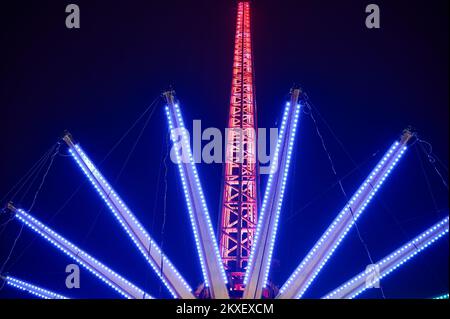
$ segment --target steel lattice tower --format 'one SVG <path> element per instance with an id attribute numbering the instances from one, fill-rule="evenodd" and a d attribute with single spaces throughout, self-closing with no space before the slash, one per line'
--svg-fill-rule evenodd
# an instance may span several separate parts
<path id="1" fill-rule="evenodd" d="M 250 2 L 239 2 L 238 6 L 235 39 L 233 69 L 226 149 L 226 158 L 223 183 L 223 191 L 221 207 L 220 246 L 220 253 L 227 271 L 231 279 L 234 289 L 239 290 L 243 289 L 241 285 L 244 272 L 248 262 L 257 222 L 257 218 L 259 191 L 256 144 L 257 139 L 256 116 L 256 107 L 254 97 L 252 55 L 250 22 Z"/>

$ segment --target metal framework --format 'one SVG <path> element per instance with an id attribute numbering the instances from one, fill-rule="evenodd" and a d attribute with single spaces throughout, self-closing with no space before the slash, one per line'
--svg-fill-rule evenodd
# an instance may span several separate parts
<path id="1" fill-rule="evenodd" d="M 325 296 L 324 299 L 353 299 L 367 289 L 372 287 L 375 280 L 378 281 L 390 274 L 430 245 L 449 232 L 449 218 L 445 216 L 445 218 L 418 236 L 378 262 L 345 283 Z"/>
<path id="2" fill-rule="evenodd" d="M 272 255 L 274 247 L 279 217 L 282 205 L 292 150 L 293 150 L 296 129 L 300 111 L 299 97 L 301 93 L 300 89 L 291 89 L 291 100 L 287 103 L 283 117 L 280 131 L 275 153 L 271 164 L 269 177 L 260 213 L 260 219 L 256 230 L 255 243 L 252 249 L 244 281 L 245 287 L 243 298 L 250 299 L 261 298 L 263 288 L 265 288 L 267 284 Z"/>
<path id="3" fill-rule="evenodd" d="M 203 192 L 190 147 L 187 130 L 186 131 L 179 107 L 175 102 L 174 91 L 169 91 L 164 93 L 167 102 L 166 113 L 170 130 L 171 138 L 174 144 L 178 144 L 180 153 L 176 151 L 176 157 L 180 175 L 186 200 L 199 257 L 204 279 L 205 286 L 209 288 L 209 296 L 216 299 L 229 299 L 228 292 L 226 285 L 227 281 L 223 263 L 222 264 L 218 247 Z"/>
<path id="4" fill-rule="evenodd" d="M 400 140 L 395 142 L 386 153 L 378 164 L 355 193 L 350 200 L 303 260 L 279 291 L 277 298 L 287 299 L 300 298 L 305 292 L 325 265 L 339 245 L 361 215 L 378 190 L 394 168 L 407 149 L 407 144 L 412 136 L 411 131 L 405 130 Z"/>
<path id="5" fill-rule="evenodd" d="M 247 265 L 256 230 L 259 194 L 256 144 L 257 140 L 256 126 L 256 107 L 254 99 L 252 53 L 250 22 L 250 2 L 239 2 L 237 13 L 232 81 L 227 136 L 225 151 L 225 162 L 221 210 L 220 237 L 220 254 L 227 271 L 232 280 L 233 290 L 243 290 L 242 282 L 243 275 Z"/>
<path id="6" fill-rule="evenodd" d="M 131 299 L 153 299 L 150 295 L 131 283 L 91 256 L 45 225 L 38 220 L 27 213 L 23 209 L 18 209 L 11 204 L 7 206 L 14 214 L 16 218 L 29 228 L 33 230 L 52 244 L 92 273 L 116 291 L 126 298 Z"/>
<path id="7" fill-rule="evenodd" d="M 74 142 L 71 135 L 68 133 L 62 138 L 69 147 L 69 151 L 73 158 L 97 191 L 106 204 L 147 261 L 155 272 L 158 275 L 174 298 L 190 299 L 194 298 L 190 287 L 178 271 L 147 232 L 124 202 L 113 189 L 79 145 Z"/>
<path id="8" fill-rule="evenodd" d="M 46 289 L 37 286 L 27 282 L 11 276 L 4 277 L 0 277 L 6 282 L 7 285 L 20 290 L 25 291 L 37 297 L 44 299 L 69 299 L 69 298 Z"/>

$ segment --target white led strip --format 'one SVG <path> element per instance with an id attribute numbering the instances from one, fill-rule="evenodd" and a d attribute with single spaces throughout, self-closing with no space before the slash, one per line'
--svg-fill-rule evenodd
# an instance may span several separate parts
<path id="1" fill-rule="evenodd" d="M 112 188 L 79 145 L 75 145 L 67 134 L 64 139 L 69 146 L 69 151 L 78 165 L 110 209 L 128 235 L 174 298 L 191 299 L 195 298 L 192 293 L 192 290 L 185 280 L 168 258 L 164 255 L 159 247 L 128 208 L 125 203 Z"/>
<path id="2" fill-rule="evenodd" d="M 88 270 L 123 296 L 129 299 L 153 299 L 150 295 L 137 287 L 85 252 L 67 240 L 21 209 L 15 209 L 14 211 L 17 219 L 40 235 Z"/>
<path id="3" fill-rule="evenodd" d="M 185 196 L 194 237 L 203 275 L 205 287 L 211 287 L 211 294 L 213 298 L 229 298 L 226 286 L 227 279 L 217 244 L 205 199 L 190 147 L 189 141 L 178 104 L 171 103 L 165 108 L 171 134 L 172 142 L 176 143 L 176 130 L 180 130 L 181 137 L 182 149 L 186 158 L 181 158 L 179 152 L 175 152 L 179 171 Z"/>
<path id="4" fill-rule="evenodd" d="M 339 299 L 344 298 L 353 299 L 370 287 L 370 283 L 374 275 L 372 269 L 376 269 L 378 277 L 374 279 L 380 280 L 382 279 L 407 262 L 412 258 L 428 247 L 433 243 L 448 233 L 449 229 L 449 218 L 447 217 L 433 226 L 423 233 L 415 238 L 386 257 L 367 270 L 362 272 L 330 293 L 323 297 L 325 299 Z M 369 279 L 369 286 L 367 283 Z"/>

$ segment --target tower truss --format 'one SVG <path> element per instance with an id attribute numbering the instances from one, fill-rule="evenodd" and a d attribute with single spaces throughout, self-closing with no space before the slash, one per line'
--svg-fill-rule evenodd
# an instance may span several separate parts
<path id="1" fill-rule="evenodd" d="M 231 277 L 234 289 L 242 290 L 241 283 L 251 250 L 256 228 L 259 192 L 256 144 L 257 139 L 256 126 L 256 107 L 254 97 L 252 55 L 250 25 L 250 2 L 239 2 L 237 14 L 232 82 L 226 146 L 225 147 L 225 164 L 221 208 L 220 241 L 220 254 L 227 271 Z"/>

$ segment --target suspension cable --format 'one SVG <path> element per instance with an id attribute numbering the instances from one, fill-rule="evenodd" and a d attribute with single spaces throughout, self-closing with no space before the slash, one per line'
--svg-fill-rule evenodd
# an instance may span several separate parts
<path id="1" fill-rule="evenodd" d="M 380 152 L 378 150 L 365 160 L 360 163 L 349 171 L 344 175 L 320 193 L 315 196 L 302 207 L 291 214 L 287 219 L 287 221 L 288 221 L 294 218 L 299 214 L 301 213 L 312 204 L 323 197 L 324 196 L 338 185 L 339 181 L 343 181 L 357 171 L 359 171 L 362 166 L 363 166 L 373 158 Z"/>
<path id="2" fill-rule="evenodd" d="M 164 146 L 165 136 L 164 139 L 161 145 L 161 150 L 160 161 L 159 161 L 157 178 L 155 196 L 153 204 L 152 217 L 152 219 L 150 227 L 150 233 L 153 233 L 155 227 L 157 211 L 159 201 L 158 201 L 160 189 L 161 174 L 162 170 L 162 166 L 165 156 L 165 144 Z M 149 287 L 149 276 L 151 272 L 149 268 L 146 274 L 145 283 L 145 287 Z M 149 245 L 147 249 L 149 255 L 151 251 L 152 246 L 150 242 Z M 160 294 L 162 290 L 162 289 L 161 285 L 160 288 Z"/>
<path id="3" fill-rule="evenodd" d="M 431 143 L 427 142 L 428 141 L 423 140 L 416 136 L 417 137 L 417 141 L 419 144 L 420 148 L 427 157 L 428 161 L 435 171 L 440 178 L 442 183 L 447 190 L 448 191 L 449 189 L 448 184 L 438 169 L 436 165 L 436 161 L 440 162 L 441 167 L 442 165 L 448 174 L 448 169 L 443 164 L 441 160 L 439 160 L 437 156 L 433 153 L 433 149 Z M 424 145 L 426 145 L 429 147 L 428 151 L 426 150 Z"/>
<path id="4" fill-rule="evenodd" d="M 165 156 L 163 160 L 164 168 L 164 186 L 163 209 L 163 219 L 161 227 L 161 239 L 160 244 L 161 254 L 162 254 L 160 267 L 161 277 L 163 274 L 163 268 L 164 264 L 163 261 L 164 255 L 163 251 L 164 243 L 164 237 L 166 220 L 167 210 L 166 212 L 167 204 L 168 181 L 167 175 L 168 173 L 167 159 L 169 154 L 169 135 L 171 133 L 166 134 L 166 152 Z M 160 282 L 159 291 L 160 296 L 162 292 L 162 286 Z"/>
<path id="5" fill-rule="evenodd" d="M 61 142 L 59 141 L 56 145 L 54 149 L 55 149 L 53 154 L 51 156 L 50 161 L 48 165 L 46 170 L 41 179 L 41 181 L 34 195 L 33 200 L 28 210 L 28 212 L 32 210 L 37 200 L 39 194 L 47 178 L 49 172 L 53 165 L 55 157 L 58 155 L 60 150 Z M 18 241 L 21 236 L 24 226 L 23 224 L 22 224 L 18 233 L 15 239 L 7 257 L 4 262 L 0 268 L 0 274 L 2 274 L 13 253 L 15 248 Z"/>
<path id="6" fill-rule="evenodd" d="M 150 120 L 155 112 L 156 108 L 154 106 L 149 114 L 131 148 L 117 175 L 114 180 L 112 186 L 116 186 L 118 182 L 129 162 L 132 156 L 148 125 Z M 86 242 L 94 230 L 100 216 L 103 212 L 105 207 L 106 206 L 102 205 L 96 215 L 83 241 Z M 138 120 L 134 122 L 131 129 L 127 130 L 123 137 L 118 141 L 123 142 L 124 136 L 128 135 L 132 128 L 136 126 L 140 119 L 142 119 L 144 114 L 151 108 L 149 106 L 144 112 L 138 119 Z M 112 152 L 110 151 L 100 163 L 104 161 Z M 107 199 L 111 196 L 112 188 L 107 195 Z M 152 107 L 159 98 L 158 96 L 151 105 Z M 117 147 L 118 143 L 116 143 L 111 150 L 113 150 Z"/>
<path id="7" fill-rule="evenodd" d="M 327 155 L 332 171 L 334 175 L 338 182 L 341 191 L 346 201 L 349 202 L 349 198 L 346 192 L 335 168 L 334 162 L 329 151 L 328 150 L 322 134 L 321 133 L 317 122 L 314 116 L 314 111 L 309 103 L 309 99 L 306 95 L 304 102 L 306 107 L 309 108 L 309 114 L 312 120 L 316 130 L 316 132 L 320 140 L 324 151 Z M 349 210 L 351 214 L 354 224 L 357 235 L 368 257 L 371 265 L 375 264 L 374 260 L 367 244 L 362 235 L 360 230 L 352 208 L 349 205 Z M 386 299 L 386 297 L 382 287 L 380 283 L 380 290 L 383 298 Z"/>
<path id="8" fill-rule="evenodd" d="M 156 102 L 160 99 L 159 94 L 144 111 L 127 130 L 119 139 L 113 146 L 110 150 L 99 163 L 99 166 L 106 161 L 106 160 L 115 150 L 122 142 L 126 137 L 145 115 L 154 107 Z M 49 221 L 51 221 L 59 215 L 67 206 L 79 192 L 83 186 L 87 181 L 86 179 L 83 179 L 77 187 L 60 207 L 56 211 L 50 218 Z M 34 237 L 15 260 L 10 264 L 10 268 L 14 266 L 25 254 L 28 250 L 34 243 L 38 236 L 36 233 Z M 53 146 L 48 152 L 47 151 L 45 157 L 55 147 Z"/>

